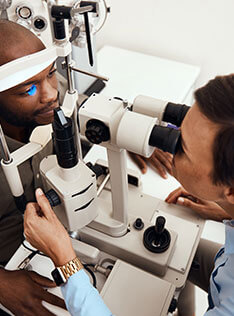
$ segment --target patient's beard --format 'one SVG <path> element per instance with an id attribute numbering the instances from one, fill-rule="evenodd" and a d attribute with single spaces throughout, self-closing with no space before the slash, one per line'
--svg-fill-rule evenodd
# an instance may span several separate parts
<path id="1" fill-rule="evenodd" d="M 6 121 L 7 123 L 17 127 L 22 127 L 29 128 L 27 127 L 33 128 L 38 125 L 34 119 L 30 119 L 26 117 L 24 117 L 17 113 L 14 113 L 5 106 L 6 105 L 1 104 L 0 107 L 0 117 Z"/>

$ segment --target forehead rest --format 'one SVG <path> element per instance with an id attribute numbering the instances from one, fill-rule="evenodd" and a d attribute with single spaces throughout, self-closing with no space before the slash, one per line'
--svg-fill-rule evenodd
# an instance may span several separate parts
<path id="1" fill-rule="evenodd" d="M 40 51 L 33 54 L 22 57 L 9 62 L 1 66 L 0 67 L 0 92 L 7 90 L 14 87 L 19 84 L 31 78 L 39 73 L 45 69 L 56 60 L 57 56 L 56 47 L 49 47 L 51 48 L 46 48 Z"/>

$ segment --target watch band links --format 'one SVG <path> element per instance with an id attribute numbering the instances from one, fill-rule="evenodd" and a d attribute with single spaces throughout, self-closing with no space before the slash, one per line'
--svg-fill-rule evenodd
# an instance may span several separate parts
<path id="1" fill-rule="evenodd" d="M 62 273 L 64 277 L 65 281 L 66 282 L 70 276 L 82 269 L 83 269 L 83 266 L 80 260 L 76 257 L 62 266 L 59 266 L 58 268 Z"/>

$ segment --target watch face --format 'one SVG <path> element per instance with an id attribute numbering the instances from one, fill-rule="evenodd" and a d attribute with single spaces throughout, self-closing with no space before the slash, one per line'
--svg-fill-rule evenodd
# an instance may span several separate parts
<path id="1" fill-rule="evenodd" d="M 62 278 L 60 273 L 58 269 L 57 268 L 55 269 L 51 272 L 51 274 L 57 286 L 59 286 L 64 283 L 64 280 Z"/>

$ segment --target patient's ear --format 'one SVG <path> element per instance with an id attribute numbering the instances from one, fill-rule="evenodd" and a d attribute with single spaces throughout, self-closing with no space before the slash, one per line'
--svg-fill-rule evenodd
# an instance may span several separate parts
<path id="1" fill-rule="evenodd" d="M 226 199 L 230 204 L 234 204 L 234 187 L 227 187 L 224 192 Z"/>

